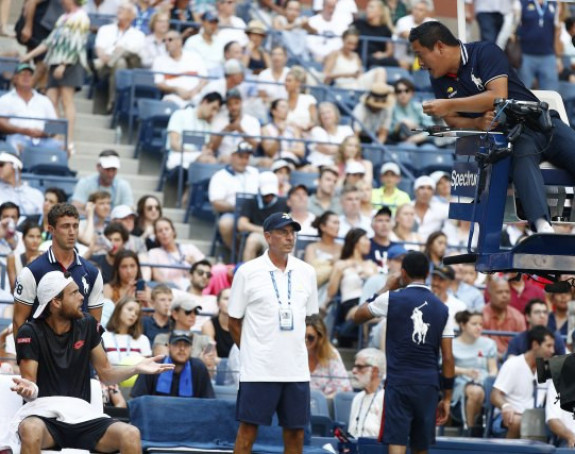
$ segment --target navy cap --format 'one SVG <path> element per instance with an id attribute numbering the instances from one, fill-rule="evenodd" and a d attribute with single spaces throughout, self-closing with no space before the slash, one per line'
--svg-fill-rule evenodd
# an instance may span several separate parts
<path id="1" fill-rule="evenodd" d="M 263 227 L 264 232 L 268 232 L 274 230 L 280 229 L 289 225 L 292 225 L 295 231 L 299 232 L 301 229 L 301 225 L 297 222 L 293 220 L 291 216 L 287 213 L 275 213 L 269 216 L 264 220 Z"/>
<path id="2" fill-rule="evenodd" d="M 180 341 L 184 341 L 191 345 L 192 343 L 192 339 L 190 332 L 186 331 L 175 330 L 177 331 L 172 331 L 169 338 L 169 344 L 174 344 Z"/>
<path id="3" fill-rule="evenodd" d="M 219 19 L 215 12 L 211 11 L 205 11 L 201 17 L 202 22 L 203 21 L 214 22 L 219 22 Z"/>
<path id="4" fill-rule="evenodd" d="M 387 252 L 387 257 L 389 260 L 396 259 L 404 255 L 408 252 L 404 247 L 403 245 L 399 244 L 395 244 L 390 247 Z"/>
<path id="5" fill-rule="evenodd" d="M 253 148 L 250 143 L 246 142 L 247 141 L 243 141 L 238 144 L 238 145 L 234 153 L 253 153 Z"/>

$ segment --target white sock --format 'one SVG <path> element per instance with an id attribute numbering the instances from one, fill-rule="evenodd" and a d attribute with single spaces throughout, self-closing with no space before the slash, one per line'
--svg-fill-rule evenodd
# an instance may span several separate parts
<path id="1" fill-rule="evenodd" d="M 540 218 L 535 221 L 535 225 L 537 233 L 554 233 L 554 230 L 550 223 L 544 218 Z"/>

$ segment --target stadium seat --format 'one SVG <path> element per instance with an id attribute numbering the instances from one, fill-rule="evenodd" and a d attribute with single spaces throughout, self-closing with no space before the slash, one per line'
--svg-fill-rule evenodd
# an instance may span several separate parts
<path id="1" fill-rule="evenodd" d="M 310 406 L 311 414 L 314 415 L 321 416 L 330 417 L 330 415 L 327 400 L 324 394 L 320 391 L 311 389 L 310 392 Z"/>
<path id="2" fill-rule="evenodd" d="M 523 412 L 521 420 L 520 433 L 520 438 L 525 439 L 535 440 L 543 442 L 547 442 L 548 437 L 546 424 L 545 421 L 545 408 L 535 408 L 531 409 L 528 409 Z"/>
<path id="3" fill-rule="evenodd" d="M 437 170 L 444 171 L 450 173 L 452 169 L 454 161 L 454 153 L 446 150 L 438 149 L 420 149 L 413 153 L 414 160 L 413 161 L 417 170 L 420 175 L 428 175 Z"/>
<path id="4" fill-rule="evenodd" d="M 11 81 L 19 62 L 19 58 L 0 57 L 0 90 L 9 90 L 11 85 Z"/>
<path id="5" fill-rule="evenodd" d="M 302 184 L 306 186 L 310 192 L 315 192 L 317 185 L 317 181 L 319 177 L 319 173 L 296 171 L 292 171 L 290 178 L 290 185 L 294 186 Z"/>
<path id="6" fill-rule="evenodd" d="M 225 166 L 222 164 L 214 164 L 193 162 L 188 169 L 188 183 L 190 192 L 189 201 L 184 218 L 184 222 L 188 223 L 190 215 L 200 219 L 213 222 L 215 218 L 213 209 L 208 197 L 208 192 L 209 182 L 212 176 Z"/>
<path id="7" fill-rule="evenodd" d="M 236 401 L 238 389 L 235 386 L 231 385 L 213 385 L 214 392 L 217 399 L 230 400 Z"/>
<path id="8" fill-rule="evenodd" d="M 66 151 L 60 149 L 31 147 L 27 147 L 22 150 L 20 155 L 23 165 L 23 171 L 31 174 L 40 175 L 67 176 L 75 176 L 76 172 L 71 170 L 68 165 L 68 156 Z"/>
<path id="9" fill-rule="evenodd" d="M 162 133 L 166 130 L 169 122 L 170 116 L 179 108 L 177 104 L 170 102 L 164 102 L 159 100 L 143 98 L 138 100 L 139 125 L 138 136 L 134 157 L 138 158 L 141 152 L 160 153 L 164 147 L 165 141 Z"/>
<path id="10" fill-rule="evenodd" d="M 127 110 L 128 120 L 128 137 L 129 143 L 132 143 L 134 126 L 135 122 L 139 117 L 138 103 L 138 99 L 143 98 L 160 99 L 162 95 L 158 88 L 155 86 L 154 73 L 150 71 L 141 69 L 133 69 L 132 74 L 130 88 L 128 98 Z"/>
<path id="11" fill-rule="evenodd" d="M 231 263 L 236 263 L 242 259 L 243 250 L 247 236 L 247 232 L 239 232 L 237 226 L 240 214 L 244 203 L 255 198 L 256 194 L 244 193 L 237 193 L 234 212 L 234 220 L 233 233 L 231 257 Z"/>
<path id="12" fill-rule="evenodd" d="M 416 91 L 427 92 L 432 92 L 430 76 L 428 71 L 424 70 L 418 70 L 420 71 L 415 71 L 410 75 L 414 83 Z"/>
<path id="13" fill-rule="evenodd" d="M 410 73 L 406 69 L 399 67 L 387 66 L 383 67 L 386 71 L 386 76 L 387 84 L 391 85 L 395 84 L 395 82 L 401 78 L 406 78 L 411 80 L 412 78 Z"/>
<path id="14" fill-rule="evenodd" d="M 351 410 L 351 405 L 354 398 L 356 394 L 355 392 L 339 392 L 335 394 L 333 401 L 334 407 L 334 420 L 338 422 L 344 423 L 349 427 L 349 418 Z"/>

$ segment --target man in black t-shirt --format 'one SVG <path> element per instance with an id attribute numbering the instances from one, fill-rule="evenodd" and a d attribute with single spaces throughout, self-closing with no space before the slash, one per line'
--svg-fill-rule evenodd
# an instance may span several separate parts
<path id="1" fill-rule="evenodd" d="M 117 368 L 111 366 L 101 344 L 101 326 L 92 316 L 82 312 L 83 295 L 72 277 L 59 271 L 50 271 L 43 276 L 37 287 L 38 306 L 31 321 L 25 323 L 17 333 L 16 342 L 17 358 L 22 378 L 14 378 L 15 385 L 11 388 L 33 407 L 37 398 L 56 396 L 72 397 L 90 401 L 90 363 L 94 367 L 100 379 L 108 384 L 117 383 L 137 374 L 156 374 L 173 369 L 174 365 L 156 363 L 161 357 L 146 358 L 136 366 Z M 22 444 L 22 452 L 40 453 L 42 449 L 72 448 L 103 452 L 141 453 L 139 430 L 133 426 L 105 417 L 86 419 L 74 424 L 63 422 L 66 418 L 66 408 L 57 408 L 64 418 L 52 418 L 35 415 L 34 409 L 29 409 L 30 416 L 24 419 L 18 427 L 18 434 Z"/>

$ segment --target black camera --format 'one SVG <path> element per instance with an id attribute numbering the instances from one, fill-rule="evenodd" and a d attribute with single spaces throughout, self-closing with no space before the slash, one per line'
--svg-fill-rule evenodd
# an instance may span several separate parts
<path id="1" fill-rule="evenodd" d="M 498 113 L 502 111 L 505 117 L 505 121 L 501 121 L 511 130 L 518 125 L 525 125 L 532 129 L 545 133 L 549 132 L 553 127 L 548 103 L 539 101 L 538 102 L 528 101 L 519 101 L 511 99 L 496 98 L 494 101 L 494 106 Z"/>
<path id="2" fill-rule="evenodd" d="M 542 358 L 536 358 L 537 379 L 539 383 L 545 383 L 548 379 L 552 379 L 558 394 L 561 409 L 575 414 L 575 354 L 568 354 L 551 357 L 548 361 Z"/>

